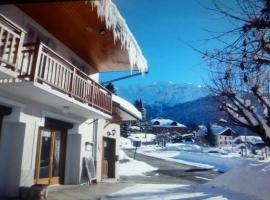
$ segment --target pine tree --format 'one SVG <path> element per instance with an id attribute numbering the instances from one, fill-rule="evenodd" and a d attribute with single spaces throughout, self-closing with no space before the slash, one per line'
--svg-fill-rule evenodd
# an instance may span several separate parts
<path id="1" fill-rule="evenodd" d="M 214 133 L 212 129 L 212 127 L 211 123 L 208 123 L 207 126 L 207 133 L 206 131 L 205 139 L 211 147 L 212 147 L 216 146 L 216 139 Z"/>
<path id="2" fill-rule="evenodd" d="M 105 88 L 111 92 L 111 93 L 116 94 L 117 94 L 116 90 L 113 84 L 111 83 L 107 83 L 109 84 L 105 85 Z"/>
<path id="3" fill-rule="evenodd" d="M 140 111 L 142 111 L 143 107 L 142 100 L 141 99 L 137 99 L 136 101 L 135 99 L 134 106 Z"/>

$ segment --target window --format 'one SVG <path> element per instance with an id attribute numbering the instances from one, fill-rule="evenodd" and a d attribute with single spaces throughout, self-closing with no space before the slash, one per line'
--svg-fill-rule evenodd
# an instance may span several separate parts
<path id="1" fill-rule="evenodd" d="M 177 122 L 173 122 L 172 121 L 171 126 L 177 126 Z"/>
<path id="2" fill-rule="evenodd" d="M 155 125 L 160 125 L 160 122 L 158 121 L 156 121 L 152 124 Z"/>

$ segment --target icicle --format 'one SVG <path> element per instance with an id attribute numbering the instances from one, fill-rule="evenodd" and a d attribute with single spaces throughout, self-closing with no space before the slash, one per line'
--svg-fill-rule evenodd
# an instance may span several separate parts
<path id="1" fill-rule="evenodd" d="M 106 26 L 107 29 L 111 29 L 113 31 L 114 39 L 115 43 L 118 39 L 120 41 L 122 49 L 126 49 L 128 53 L 130 65 L 132 71 L 135 67 L 138 68 L 143 73 L 147 71 L 148 69 L 147 62 L 143 55 L 141 50 L 134 37 L 128 27 L 123 17 L 122 17 L 114 3 L 110 0 L 99 0 L 97 1 L 89 1 L 91 2 L 93 7 L 96 7 L 98 16 L 101 20 L 105 20 Z"/>

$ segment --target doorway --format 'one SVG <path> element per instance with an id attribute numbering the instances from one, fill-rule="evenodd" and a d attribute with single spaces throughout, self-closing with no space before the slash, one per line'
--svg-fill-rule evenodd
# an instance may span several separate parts
<path id="1" fill-rule="evenodd" d="M 112 138 L 104 137 L 103 138 L 103 151 L 102 168 L 102 178 L 115 178 L 115 171 L 116 153 L 116 140 Z"/>
<path id="2" fill-rule="evenodd" d="M 66 146 L 66 138 L 67 130 L 65 129 L 44 127 L 46 128 L 39 128 L 38 138 L 37 151 L 36 165 L 35 176 L 35 184 L 47 184 L 49 185 L 62 183 L 63 185 L 64 179 L 65 162 Z"/>

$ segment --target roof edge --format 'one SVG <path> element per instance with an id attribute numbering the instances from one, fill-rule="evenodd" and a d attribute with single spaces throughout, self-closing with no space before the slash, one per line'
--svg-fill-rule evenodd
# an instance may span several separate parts
<path id="1" fill-rule="evenodd" d="M 98 17 L 102 20 L 105 20 L 106 28 L 108 29 L 112 29 L 114 37 L 114 41 L 120 40 L 121 44 L 121 48 L 127 50 L 129 56 L 129 60 L 131 69 L 132 71 L 135 67 L 136 68 L 143 73 L 148 71 L 148 68 L 147 61 L 143 55 L 143 54 L 136 40 L 127 25 L 125 20 L 121 15 L 115 4 L 110 0 L 93 0 L 95 1 L 90 1 L 92 5 L 92 9 L 94 6 L 97 10 Z"/>

